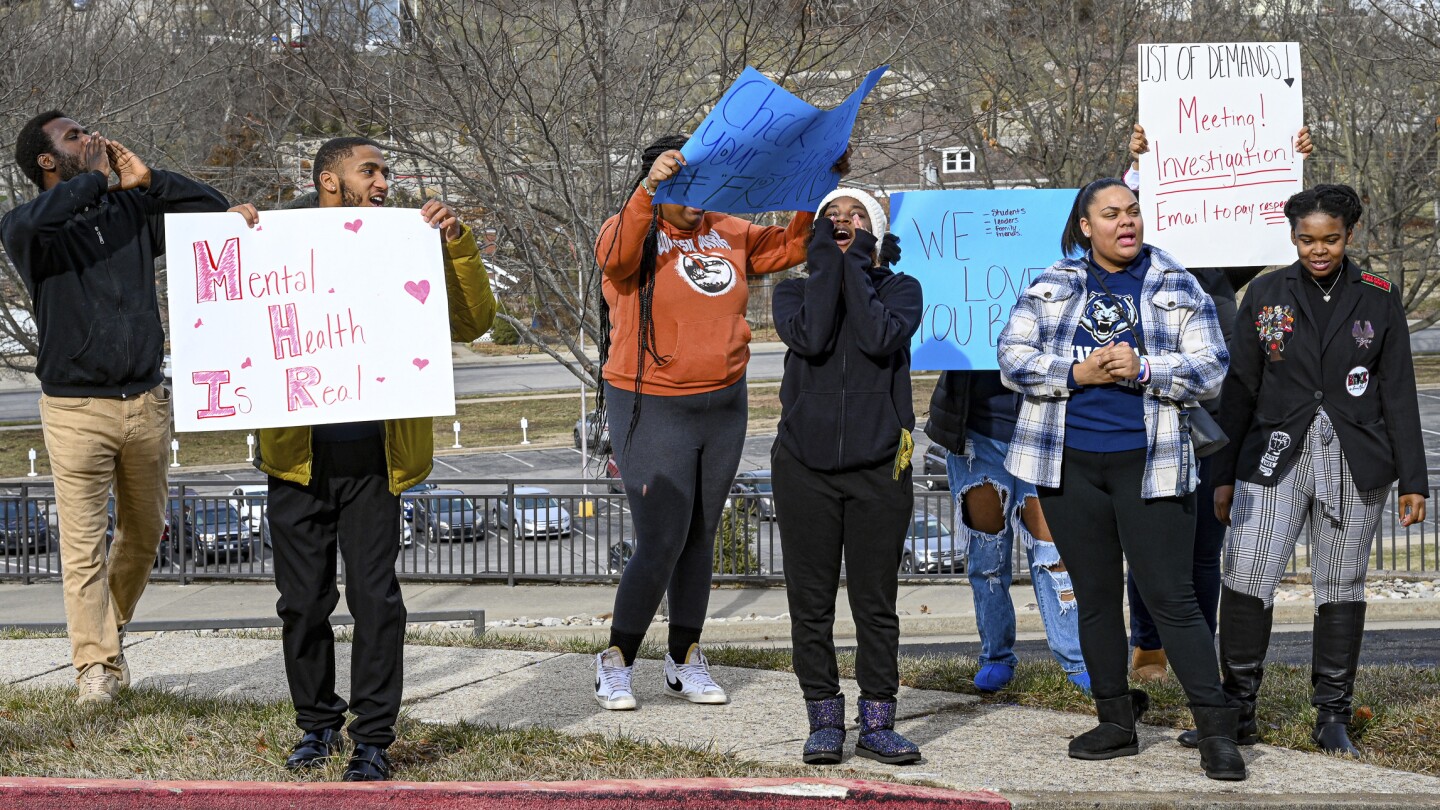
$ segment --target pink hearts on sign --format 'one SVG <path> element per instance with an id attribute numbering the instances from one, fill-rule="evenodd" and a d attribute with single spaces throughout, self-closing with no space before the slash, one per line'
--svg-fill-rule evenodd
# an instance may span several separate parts
<path id="1" fill-rule="evenodd" d="M 256 224 L 255 229 L 257 232 L 263 230 L 263 226 L 257 225 Z"/>
<path id="2" fill-rule="evenodd" d="M 327 291 L 332 294 L 335 292 L 335 288 L 331 288 Z"/>
<path id="3" fill-rule="evenodd" d="M 429 280 L 422 280 L 418 282 L 406 282 L 404 286 L 405 291 L 412 296 L 417 299 L 420 303 L 424 304 L 430 294 L 431 286 Z"/>
<path id="4" fill-rule="evenodd" d="M 240 366 L 243 369 L 252 367 L 252 359 L 247 356 Z"/>
<path id="5" fill-rule="evenodd" d="M 344 228 L 353 233 L 358 233 L 363 224 L 362 219 L 357 219 L 352 222 L 344 223 Z"/>
<path id="6" fill-rule="evenodd" d="M 197 319 L 194 325 L 195 328 L 200 328 L 203 324 L 203 320 L 201 319 Z"/>
<path id="7" fill-rule="evenodd" d="M 380 376 L 375 378 L 377 382 L 383 383 L 386 379 L 384 376 Z"/>
<path id="8" fill-rule="evenodd" d="M 420 358 L 416 358 L 411 361 L 419 370 L 423 370 L 427 365 L 428 367 L 430 361 L 427 359 Z"/>

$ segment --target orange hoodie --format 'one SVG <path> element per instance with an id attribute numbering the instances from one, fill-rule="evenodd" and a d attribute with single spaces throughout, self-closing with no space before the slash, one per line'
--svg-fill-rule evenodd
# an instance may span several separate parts
<path id="1" fill-rule="evenodd" d="M 746 321 L 749 276 L 781 271 L 805 262 L 814 214 L 798 212 L 787 227 L 761 226 L 724 214 L 707 211 L 694 231 L 683 231 L 658 219 L 656 278 L 651 311 L 654 334 L 652 348 L 662 362 L 647 358 L 642 393 L 669 396 L 705 393 L 724 388 L 742 378 L 749 358 L 750 329 Z M 638 352 L 640 256 L 652 215 L 652 197 L 638 186 L 622 211 L 604 223 L 596 245 L 597 261 L 603 272 L 602 291 L 611 312 L 611 346 L 603 377 L 617 387 L 634 392 Z"/>

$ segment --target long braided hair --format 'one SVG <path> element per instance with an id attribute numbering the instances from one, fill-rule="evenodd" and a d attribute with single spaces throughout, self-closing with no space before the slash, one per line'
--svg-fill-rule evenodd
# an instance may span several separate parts
<path id="1" fill-rule="evenodd" d="M 653 319 L 653 306 L 658 248 L 659 206 L 653 208 L 647 231 L 643 241 L 639 272 L 637 276 L 639 309 L 634 403 L 630 422 L 625 441 L 628 448 L 641 414 L 643 378 L 648 358 L 659 364 L 668 360 L 659 355 L 655 348 L 655 331 Z M 680 135 L 661 137 L 646 147 L 641 156 L 641 168 L 631 187 L 632 194 L 647 178 L 654 163 L 665 152 L 682 148 L 688 139 Z M 611 326 L 608 303 L 601 295 L 599 363 L 602 369 L 609 360 Z M 602 382 L 597 395 L 597 412 L 602 425 L 606 417 L 604 398 L 604 386 Z"/>

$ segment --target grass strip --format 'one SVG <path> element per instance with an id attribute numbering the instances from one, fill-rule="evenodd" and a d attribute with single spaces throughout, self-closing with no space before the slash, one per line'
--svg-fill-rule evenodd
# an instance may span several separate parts
<path id="1" fill-rule="evenodd" d="M 125 690 L 112 706 L 102 710 L 77 709 L 72 690 L 57 688 L 39 690 L 0 685 L 0 773 L 31 776 L 157 780 L 340 781 L 346 763 L 343 757 L 299 778 L 282 766 L 300 732 L 294 724 L 294 709 L 288 702 L 261 703 L 181 695 L 150 689 Z M 442 724 L 424 723 L 402 716 L 390 754 L 398 781 L 476 781 L 776 777 L 795 777 L 802 771 L 748 762 L 726 753 L 591 734 L 578 736 L 541 728 L 506 728 L 463 722 Z"/>
<path id="2" fill-rule="evenodd" d="M 455 416 L 435 417 L 433 434 L 436 448 L 443 451 L 454 443 L 453 421 L 461 422 L 461 441 L 468 452 L 518 446 L 522 438 L 519 420 L 526 418 L 528 438 L 534 446 L 564 446 L 572 444 L 575 425 L 580 418 L 578 396 L 545 394 L 529 396 L 506 395 L 457 401 Z M 187 468 L 246 463 L 246 431 L 218 431 L 178 434 L 180 463 Z M 27 451 L 33 448 L 37 451 L 36 471 L 41 475 L 51 474 L 41 430 L 36 428 L 0 431 L 0 478 L 24 477 L 29 469 Z M 778 384 L 757 384 L 750 388 L 748 434 L 774 433 L 781 413 Z M 914 400 L 917 414 L 925 413 L 933 386 L 933 375 L 916 379 Z M 587 397 L 587 408 L 594 408 L 593 394 Z"/>

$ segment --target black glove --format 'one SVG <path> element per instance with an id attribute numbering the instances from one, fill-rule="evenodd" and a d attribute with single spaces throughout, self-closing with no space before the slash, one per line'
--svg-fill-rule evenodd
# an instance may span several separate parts
<path id="1" fill-rule="evenodd" d="M 879 254 L 879 263 L 880 267 L 888 269 L 891 265 L 900 260 L 901 254 L 901 249 L 899 245 L 899 238 L 893 233 L 887 232 L 883 238 Z"/>

